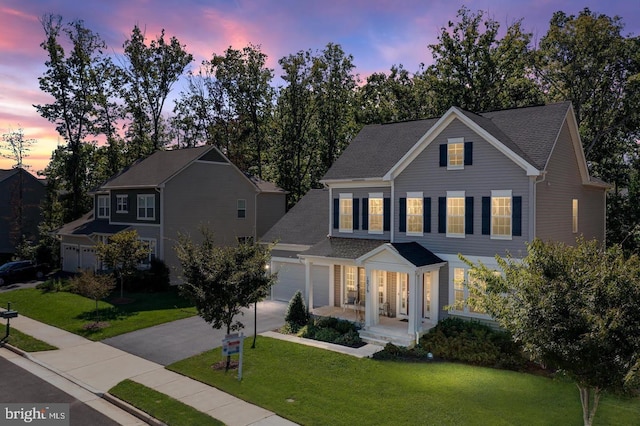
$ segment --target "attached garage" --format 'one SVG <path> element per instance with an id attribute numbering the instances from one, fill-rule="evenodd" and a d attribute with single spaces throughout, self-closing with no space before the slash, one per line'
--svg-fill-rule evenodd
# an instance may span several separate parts
<path id="1" fill-rule="evenodd" d="M 97 267 L 97 259 L 96 250 L 95 246 L 80 246 L 80 265 L 81 269 L 85 270 L 96 271 Z"/>
<path id="2" fill-rule="evenodd" d="M 272 298 L 276 300 L 289 302 L 298 289 L 304 294 L 305 290 L 305 265 L 297 259 L 282 259 L 272 258 L 272 265 L 273 271 L 278 273 L 278 280 L 272 289 Z M 313 295 L 314 307 L 329 305 L 329 267 L 321 265 L 312 265 Z"/>
<path id="3" fill-rule="evenodd" d="M 66 272 L 77 272 L 79 267 L 79 246 L 74 244 L 62 244 L 62 270 Z"/>

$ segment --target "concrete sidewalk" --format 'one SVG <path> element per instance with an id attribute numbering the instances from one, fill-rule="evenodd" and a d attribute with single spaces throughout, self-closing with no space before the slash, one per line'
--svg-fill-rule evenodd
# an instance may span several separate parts
<path id="1" fill-rule="evenodd" d="M 149 361 L 99 342 L 95 342 L 57 328 L 38 322 L 23 316 L 11 320 L 11 324 L 21 331 L 60 349 L 26 354 L 22 358 L 5 349 L 0 350 L 0 355 L 23 367 L 31 361 L 28 369 L 41 377 L 50 377 L 52 385 L 65 380 L 100 398 L 113 386 L 125 379 L 133 380 L 172 397 L 229 425 L 255 425 L 259 426 L 294 425 L 296 424 L 280 417 L 271 412 L 197 381 L 164 369 L 162 365 Z M 138 420 L 114 407 L 110 407 L 102 397 L 100 401 L 96 401 L 93 407 L 123 424 L 140 424 Z M 126 411 L 140 416 L 140 412 L 125 404 Z M 55 373 L 56 377 L 49 373 Z"/>

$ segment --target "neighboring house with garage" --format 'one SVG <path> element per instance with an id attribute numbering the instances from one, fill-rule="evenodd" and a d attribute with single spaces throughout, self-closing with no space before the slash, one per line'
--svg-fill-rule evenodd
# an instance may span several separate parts
<path id="1" fill-rule="evenodd" d="M 390 341 L 408 345 L 447 315 L 490 321 L 489 316 L 466 305 L 468 267 L 457 255 L 497 268 L 495 256 L 509 253 L 516 258 L 526 256 L 526 243 L 536 238 L 574 244 L 577 236 L 604 241 L 607 184 L 589 176 L 573 109 L 569 101 L 555 104 L 475 114 L 453 106 L 439 118 L 364 127 L 322 179 L 326 189 L 304 198 L 310 204 L 292 208 L 262 240 L 275 243 L 271 268 L 280 272 L 273 292 L 274 298 L 287 299 L 296 283 L 314 312 L 350 316 L 363 322 L 362 337 L 371 341 Z M 299 229 L 294 229 L 287 223 L 304 223 L 308 230 L 312 225 L 325 229 L 304 239 Z M 325 210 L 321 219 L 316 209 Z"/>
<path id="2" fill-rule="evenodd" d="M 213 145 L 201 147 L 157 152 L 133 164 L 92 192 L 94 206 L 93 210 L 77 220 L 64 225 L 57 233 L 61 242 L 62 271 L 75 272 L 84 269 L 101 269 L 94 249 L 98 241 L 106 242 L 109 236 L 125 230 L 136 230 L 141 240 L 147 243 L 150 249 L 149 261 L 154 258 L 162 259 L 171 270 L 172 282 L 177 282 L 182 271 L 174 249 L 179 235 L 189 235 L 196 240 L 200 239 L 202 227 L 212 230 L 216 242 L 221 245 L 237 244 L 239 239 L 256 241 L 284 215 L 286 206 L 286 193 L 275 185 L 244 174 L 234 165 Z"/>
<path id="3" fill-rule="evenodd" d="M 0 170 L 0 260 L 10 258 L 15 251 L 16 245 L 22 238 L 35 243 L 38 237 L 38 226 L 42 219 L 40 204 L 46 197 L 46 187 L 43 180 L 37 178 L 22 168 L 15 168 L 6 170 Z"/>

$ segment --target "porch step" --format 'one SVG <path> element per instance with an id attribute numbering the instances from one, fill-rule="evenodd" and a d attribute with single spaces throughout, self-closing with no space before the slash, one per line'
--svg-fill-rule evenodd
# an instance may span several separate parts
<path id="1" fill-rule="evenodd" d="M 384 346 L 388 343 L 391 343 L 397 346 L 408 347 L 412 347 L 415 343 L 415 339 L 407 334 L 402 335 L 396 334 L 386 333 L 380 330 L 363 329 L 359 331 L 360 337 L 364 342 L 380 346 Z"/>

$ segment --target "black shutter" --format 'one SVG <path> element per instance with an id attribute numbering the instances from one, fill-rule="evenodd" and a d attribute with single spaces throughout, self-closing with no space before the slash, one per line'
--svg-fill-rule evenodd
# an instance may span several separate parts
<path id="1" fill-rule="evenodd" d="M 339 229 L 339 199 L 335 198 L 334 197 L 333 204 L 333 228 L 335 229 Z"/>
<path id="2" fill-rule="evenodd" d="M 473 221 L 474 213 L 474 197 L 465 197 L 465 234 L 473 235 L 474 231 L 474 225 Z"/>
<path id="3" fill-rule="evenodd" d="M 390 225 L 391 227 L 390 220 L 390 214 L 391 202 L 390 198 L 384 198 L 383 201 L 383 230 L 386 231 L 390 231 Z"/>
<path id="4" fill-rule="evenodd" d="M 357 198 L 353 198 L 352 200 L 352 204 L 353 212 L 352 210 L 353 216 L 353 229 L 355 230 L 359 229 L 359 220 L 360 216 L 359 211 L 360 204 L 359 203 L 360 200 Z"/>
<path id="5" fill-rule="evenodd" d="M 515 236 L 522 236 L 522 196 L 516 196 L 512 198 L 513 203 L 512 216 L 512 224 L 513 228 L 512 235 Z"/>
<path id="6" fill-rule="evenodd" d="M 362 230 L 368 230 L 368 198 L 363 198 L 362 201 Z"/>
<path id="7" fill-rule="evenodd" d="M 472 165 L 473 149 L 473 142 L 465 142 L 464 145 L 464 165 Z"/>
<path id="8" fill-rule="evenodd" d="M 490 235 L 491 231 L 491 197 L 482 197 L 482 235 Z"/>
<path id="9" fill-rule="evenodd" d="M 423 200 L 423 230 L 426 234 L 431 232 L 431 198 L 426 196 Z"/>
<path id="10" fill-rule="evenodd" d="M 439 166 L 442 167 L 446 167 L 447 165 L 447 144 L 440 144 L 439 147 L 440 149 L 439 154 Z"/>
<path id="11" fill-rule="evenodd" d="M 406 232 L 406 198 L 400 198 L 399 201 L 399 232 Z"/>
<path id="12" fill-rule="evenodd" d="M 446 220 L 447 212 L 446 197 L 438 197 L 438 233 L 446 233 Z"/>

